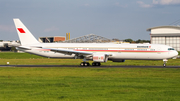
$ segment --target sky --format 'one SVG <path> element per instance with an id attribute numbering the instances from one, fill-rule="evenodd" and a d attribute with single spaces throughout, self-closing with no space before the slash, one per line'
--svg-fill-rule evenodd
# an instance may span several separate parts
<path id="1" fill-rule="evenodd" d="M 19 40 L 16 30 L 14 25 L 13 18 L 19 18 L 38 40 L 38 37 L 53 36 L 64 36 L 68 33 L 71 33 L 71 39 L 90 34 L 93 34 L 105 37 L 111 39 L 116 38 L 122 40 L 130 38 L 134 40 L 142 39 L 146 40 L 150 40 L 150 32 L 146 31 L 146 29 L 158 26 L 169 25 L 180 25 L 180 0 L 0 0 L 0 40 Z M 172 24 L 172 23 L 177 21 L 177 23 Z"/>

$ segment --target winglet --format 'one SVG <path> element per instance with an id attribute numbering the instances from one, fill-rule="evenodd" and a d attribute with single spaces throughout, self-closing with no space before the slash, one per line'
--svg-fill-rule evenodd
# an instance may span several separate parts
<path id="1" fill-rule="evenodd" d="M 24 45 L 35 44 L 39 43 L 37 40 L 26 27 L 19 19 L 13 19 L 15 24 L 18 35 L 21 42 L 21 45 Z"/>

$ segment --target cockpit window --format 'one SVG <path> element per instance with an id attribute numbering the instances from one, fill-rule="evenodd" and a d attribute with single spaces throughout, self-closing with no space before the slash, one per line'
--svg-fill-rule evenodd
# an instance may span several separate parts
<path id="1" fill-rule="evenodd" d="M 173 48 L 168 48 L 168 50 L 176 50 Z"/>

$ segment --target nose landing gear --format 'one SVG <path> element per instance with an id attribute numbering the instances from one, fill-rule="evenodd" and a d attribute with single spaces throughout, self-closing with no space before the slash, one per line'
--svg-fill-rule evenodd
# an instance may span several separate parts
<path id="1" fill-rule="evenodd" d="M 166 67 L 166 63 L 165 64 L 164 62 L 163 67 Z"/>
<path id="2" fill-rule="evenodd" d="M 166 64 L 168 60 L 167 59 L 163 59 L 164 65 L 163 63 L 163 67 L 166 67 Z"/>

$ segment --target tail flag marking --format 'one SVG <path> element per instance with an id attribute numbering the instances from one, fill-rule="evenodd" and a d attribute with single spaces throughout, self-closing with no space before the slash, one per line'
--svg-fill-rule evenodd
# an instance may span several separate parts
<path id="1" fill-rule="evenodd" d="M 17 28 L 20 33 L 24 33 L 26 32 L 22 29 L 24 28 Z"/>

